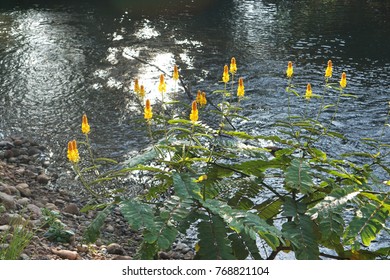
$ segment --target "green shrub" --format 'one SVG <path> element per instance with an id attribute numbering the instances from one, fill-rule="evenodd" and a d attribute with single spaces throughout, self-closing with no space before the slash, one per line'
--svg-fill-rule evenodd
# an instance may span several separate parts
<path id="1" fill-rule="evenodd" d="M 159 251 L 169 249 L 180 233 L 185 234 L 191 226 L 197 229 L 197 242 L 194 247 L 195 259 L 273 259 L 282 251 L 292 251 L 297 259 L 318 259 L 322 257 L 341 259 L 366 259 L 389 258 L 389 246 L 381 243 L 375 250 L 369 246 L 382 233 L 387 239 L 390 231 L 386 226 L 389 220 L 390 202 L 388 184 L 378 179 L 372 171 L 380 169 L 389 177 L 388 158 L 388 145 L 382 144 L 380 139 L 362 139 L 362 143 L 371 149 L 333 157 L 321 148 L 321 143 L 326 140 L 337 142 L 346 138 L 342 133 L 332 130 L 332 123 L 336 118 L 341 98 L 354 98 L 345 92 L 346 78 L 344 73 L 339 84 L 330 83 L 332 74 L 332 65 L 328 65 L 322 94 L 313 94 L 312 87 L 308 85 L 305 93 L 299 93 L 292 81 L 293 73 L 292 62 L 287 69 L 288 83 L 286 90 L 288 118 L 274 123 L 278 133 L 274 135 L 253 135 L 247 132 L 233 129 L 235 119 L 245 119 L 240 113 L 245 110 L 244 84 L 242 79 L 236 88 L 234 68 L 225 67 L 222 77 L 224 87 L 209 93 L 207 105 L 202 93 L 190 106 L 175 102 L 163 102 L 166 91 L 164 76 L 160 77 L 159 91 L 162 95 L 163 106 L 159 114 L 153 111 L 149 100 L 142 108 L 153 147 L 127 162 L 125 167 L 109 159 L 94 158 L 88 137 L 90 131 L 87 118 L 83 117 L 83 131 L 87 140 L 82 142 L 91 156 L 90 160 L 79 157 L 76 141 L 68 142 L 68 156 L 79 179 L 93 199 L 83 210 L 97 209 L 101 210 L 86 232 L 86 237 L 91 243 L 98 237 L 100 229 L 114 205 L 119 206 L 122 214 L 132 229 L 142 232 L 143 238 L 137 257 L 141 259 L 157 259 Z M 126 195 L 127 189 L 116 185 L 119 179 L 130 175 L 140 177 L 140 187 L 143 191 L 132 197 Z M 298 98 L 304 108 L 301 115 L 291 115 L 290 106 L 291 98 Z M 309 117 L 310 102 L 315 98 L 321 99 L 316 117 Z M 170 117 L 169 108 L 177 108 L 188 113 L 188 118 Z M 219 120 L 219 124 L 211 128 L 202 118 L 206 112 Z M 321 114 L 331 107 L 334 113 L 330 120 L 321 123 Z M 338 97 L 336 104 L 327 104 L 326 92 L 336 93 Z M 140 105 L 144 104 L 144 93 L 140 93 Z M 216 106 L 210 101 L 219 99 L 220 103 Z M 333 253 L 324 253 L 323 248 L 330 249 Z M 136 85 L 135 93 L 141 92 Z"/>

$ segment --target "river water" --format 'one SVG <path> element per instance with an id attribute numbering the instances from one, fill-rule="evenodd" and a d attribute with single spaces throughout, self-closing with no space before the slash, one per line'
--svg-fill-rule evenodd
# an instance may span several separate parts
<path id="1" fill-rule="evenodd" d="M 287 108 L 285 69 L 289 60 L 294 62 L 294 81 L 299 91 L 304 92 L 306 83 L 311 82 L 314 93 L 322 94 L 323 75 L 328 59 L 332 59 L 334 66 L 334 82 L 338 82 L 341 72 L 346 71 L 348 80 L 347 92 L 355 94 L 357 98 L 342 98 L 338 117 L 333 125 L 352 139 L 342 149 L 355 149 L 355 139 L 362 137 L 375 137 L 380 134 L 389 109 L 390 91 L 390 1 L 371 0 L 365 1 L 299 0 L 295 1 L 259 0 L 193 1 L 179 0 L 162 2 L 156 7 L 151 0 L 144 1 L 140 4 L 127 4 L 123 0 L 102 1 L 79 1 L 25 1 L 13 1 L 0 1 L 0 138 L 19 134 L 36 139 L 49 148 L 52 158 L 60 164 L 66 162 L 66 144 L 72 138 L 80 139 L 80 123 L 83 112 L 88 115 L 92 129 L 91 136 L 95 149 L 105 156 L 126 159 L 149 144 L 139 108 L 131 91 L 134 78 L 140 79 L 153 103 L 157 102 L 159 95 L 157 91 L 158 79 L 161 72 L 171 73 L 173 65 L 177 63 L 184 81 L 194 94 L 198 89 L 208 92 L 220 88 L 223 65 L 229 63 L 232 56 L 237 57 L 238 75 L 244 77 L 248 99 L 242 103 L 251 121 L 238 124 L 239 128 L 250 129 L 252 133 L 274 133 L 273 120 L 286 116 Z M 190 102 L 181 87 L 175 98 Z M 305 102 L 291 103 L 291 110 L 300 111 Z M 327 102 L 335 102 L 336 96 L 329 94 Z M 320 105 L 315 99 L 311 104 L 313 110 Z M 330 111 L 323 115 L 325 120 L 334 113 Z M 174 86 L 168 79 L 168 89 Z M 385 142 L 390 134 L 385 131 Z"/>

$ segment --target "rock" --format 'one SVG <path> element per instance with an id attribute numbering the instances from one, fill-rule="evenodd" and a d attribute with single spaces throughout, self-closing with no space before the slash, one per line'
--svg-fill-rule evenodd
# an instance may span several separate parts
<path id="1" fill-rule="evenodd" d="M 26 197 L 23 197 L 23 198 L 16 200 L 16 202 L 18 205 L 25 206 L 30 203 L 30 199 Z"/>
<path id="2" fill-rule="evenodd" d="M 79 255 L 78 254 L 77 252 L 68 250 L 60 250 L 52 249 L 52 252 L 58 256 L 64 259 L 75 260 L 77 259 Z"/>
<path id="3" fill-rule="evenodd" d="M 107 233 L 108 232 L 112 232 L 111 233 L 115 231 L 114 227 L 112 225 L 108 225 L 106 228 Z"/>
<path id="4" fill-rule="evenodd" d="M 36 179 L 38 183 L 45 185 L 48 184 L 49 180 L 50 182 L 50 177 L 45 174 L 42 174 L 38 175 Z"/>
<path id="5" fill-rule="evenodd" d="M 14 144 L 8 141 L 0 141 L 0 148 L 3 149 L 9 149 L 15 146 L 14 145 Z"/>
<path id="6" fill-rule="evenodd" d="M 133 259 L 129 256 L 124 256 L 118 255 L 114 257 L 113 256 L 112 260 L 131 260 Z"/>
<path id="7" fill-rule="evenodd" d="M 72 214 L 75 215 L 79 215 L 80 213 L 78 206 L 74 203 L 71 203 L 69 204 L 65 207 L 63 211 L 66 213 Z"/>
<path id="8" fill-rule="evenodd" d="M 46 208 L 50 210 L 58 211 L 58 208 L 55 204 L 51 203 L 47 203 L 45 204 L 45 208 Z"/>
<path id="9" fill-rule="evenodd" d="M 17 146 L 22 146 L 23 144 L 23 140 L 21 139 L 15 139 L 13 142 L 14 145 Z"/>
<path id="10" fill-rule="evenodd" d="M 0 193 L 0 202 L 4 205 L 6 209 L 15 209 L 16 203 L 15 205 L 14 197 L 11 196 L 5 193 L 1 192 Z"/>
<path id="11" fill-rule="evenodd" d="M 30 260 L 30 258 L 27 254 L 23 253 L 20 255 L 20 259 L 23 260 Z"/>
<path id="12" fill-rule="evenodd" d="M 20 192 L 21 196 L 26 197 L 31 197 L 31 193 L 32 195 L 30 188 L 29 190 L 29 185 L 25 183 L 21 183 L 16 186 L 16 189 Z"/>
<path id="13" fill-rule="evenodd" d="M 124 249 L 121 247 L 122 246 L 116 243 L 112 243 L 107 246 L 107 253 L 109 254 L 124 255 Z"/>
<path id="14" fill-rule="evenodd" d="M 30 156 L 38 154 L 42 153 L 41 152 L 38 148 L 38 147 L 33 146 L 29 148 L 28 151 L 28 155 Z"/>
<path id="15" fill-rule="evenodd" d="M 12 157 L 13 157 L 13 153 L 12 150 L 5 150 L 4 153 L 4 158 L 9 159 Z"/>
<path id="16" fill-rule="evenodd" d="M 42 216 L 42 212 L 40 208 L 34 204 L 28 204 L 27 207 L 27 209 L 31 212 L 33 220 L 34 219 L 36 219 L 41 217 Z"/>
<path id="17" fill-rule="evenodd" d="M 0 228 L 0 232 L 8 232 L 11 228 L 11 226 L 7 225 L 1 225 Z"/>
<path id="18" fill-rule="evenodd" d="M 5 184 L 0 182 L 0 192 L 6 193 L 6 194 L 10 195 L 11 193 L 11 191 L 8 185 Z"/>
<path id="19" fill-rule="evenodd" d="M 17 187 L 12 186 L 8 186 L 8 188 L 10 192 L 11 195 L 15 195 L 19 196 L 20 194 L 20 192 L 15 188 Z"/>
<path id="20" fill-rule="evenodd" d="M 0 218 L 0 225 L 11 224 L 20 224 L 24 222 L 25 221 L 21 215 L 14 213 L 4 213 Z"/>
<path id="21" fill-rule="evenodd" d="M 28 164 L 30 160 L 30 157 L 27 155 L 19 155 L 18 158 L 19 162 L 26 164 Z"/>
<path id="22" fill-rule="evenodd" d="M 77 251 L 83 253 L 87 253 L 89 250 L 88 246 L 84 244 L 82 245 L 77 245 Z"/>
<path id="23" fill-rule="evenodd" d="M 166 260 L 170 259 L 170 255 L 168 253 L 164 252 L 160 252 L 159 254 L 159 258 L 165 260 Z"/>

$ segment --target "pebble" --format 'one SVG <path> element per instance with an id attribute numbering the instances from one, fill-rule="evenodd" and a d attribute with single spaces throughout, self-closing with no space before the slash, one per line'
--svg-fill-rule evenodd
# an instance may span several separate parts
<path id="1" fill-rule="evenodd" d="M 107 253 L 109 254 L 124 255 L 124 251 L 121 245 L 120 245 L 116 243 L 112 243 L 107 246 Z"/>
<path id="2" fill-rule="evenodd" d="M 4 205 L 6 209 L 15 209 L 15 204 L 14 197 L 11 196 L 5 193 L 1 192 L 0 193 L 0 202 Z"/>
<path id="3" fill-rule="evenodd" d="M 66 213 L 68 213 L 74 215 L 79 215 L 80 213 L 78 206 L 74 203 L 71 203 L 69 204 L 65 207 L 63 211 Z"/>
<path id="4" fill-rule="evenodd" d="M 26 197 L 31 197 L 32 193 L 30 189 L 28 184 L 26 183 L 20 183 L 22 184 L 18 184 L 15 188 L 20 192 L 21 196 Z"/>
<path id="5" fill-rule="evenodd" d="M 16 201 L 16 202 L 18 205 L 25 206 L 30 203 L 31 200 L 29 198 L 25 197 L 22 198 L 17 200 Z"/>
<path id="6" fill-rule="evenodd" d="M 48 184 L 49 180 L 50 182 L 50 177 L 45 174 L 41 174 L 39 175 L 38 175 L 36 179 L 39 184 L 43 184 L 44 185 Z"/>
<path id="7" fill-rule="evenodd" d="M 77 252 L 68 250 L 60 250 L 52 249 L 52 252 L 60 257 L 64 259 L 75 260 L 77 259 L 79 255 L 78 254 Z"/>
<path id="8" fill-rule="evenodd" d="M 10 230 L 11 226 L 7 225 L 1 225 L 0 228 L 0 232 L 5 232 Z"/>
<path id="9" fill-rule="evenodd" d="M 31 212 L 33 220 L 34 219 L 36 219 L 41 217 L 42 216 L 42 212 L 40 208 L 34 204 L 28 204 L 27 207 L 27 209 Z"/>
<path id="10" fill-rule="evenodd" d="M 106 228 L 107 233 L 108 232 L 112 232 L 111 233 L 115 231 L 114 227 L 112 225 L 108 225 Z"/>

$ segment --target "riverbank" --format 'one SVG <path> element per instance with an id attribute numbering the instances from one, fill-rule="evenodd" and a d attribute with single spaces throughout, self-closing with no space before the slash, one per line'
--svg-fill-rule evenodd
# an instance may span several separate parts
<path id="1" fill-rule="evenodd" d="M 12 137 L 0 142 L 0 211 L 0 249 L 6 250 L 11 244 L 13 229 L 21 224 L 26 225 L 26 229 L 32 233 L 32 239 L 22 253 L 19 259 L 28 260 L 45 260 L 56 259 L 101 260 L 132 259 L 136 252 L 137 247 L 142 240 L 142 236 L 128 228 L 127 223 L 120 214 L 119 209 L 114 209 L 113 213 L 107 218 L 101 232 L 100 238 L 93 244 L 86 244 L 82 236 L 96 214 L 95 210 L 85 213 L 79 212 L 83 206 L 83 201 L 87 201 L 88 197 L 81 197 L 80 191 L 73 191 L 66 186 L 59 186 L 55 184 L 57 175 L 47 172 L 52 163 L 45 159 L 45 148 L 33 141 L 22 137 Z M 171 252 L 160 252 L 159 257 L 163 259 L 193 259 L 193 253 L 187 245 L 180 243 L 175 243 Z M 69 240 L 62 242 L 57 241 L 53 235 L 53 223 L 48 223 L 47 212 L 56 213 L 61 230 L 68 233 Z"/>

